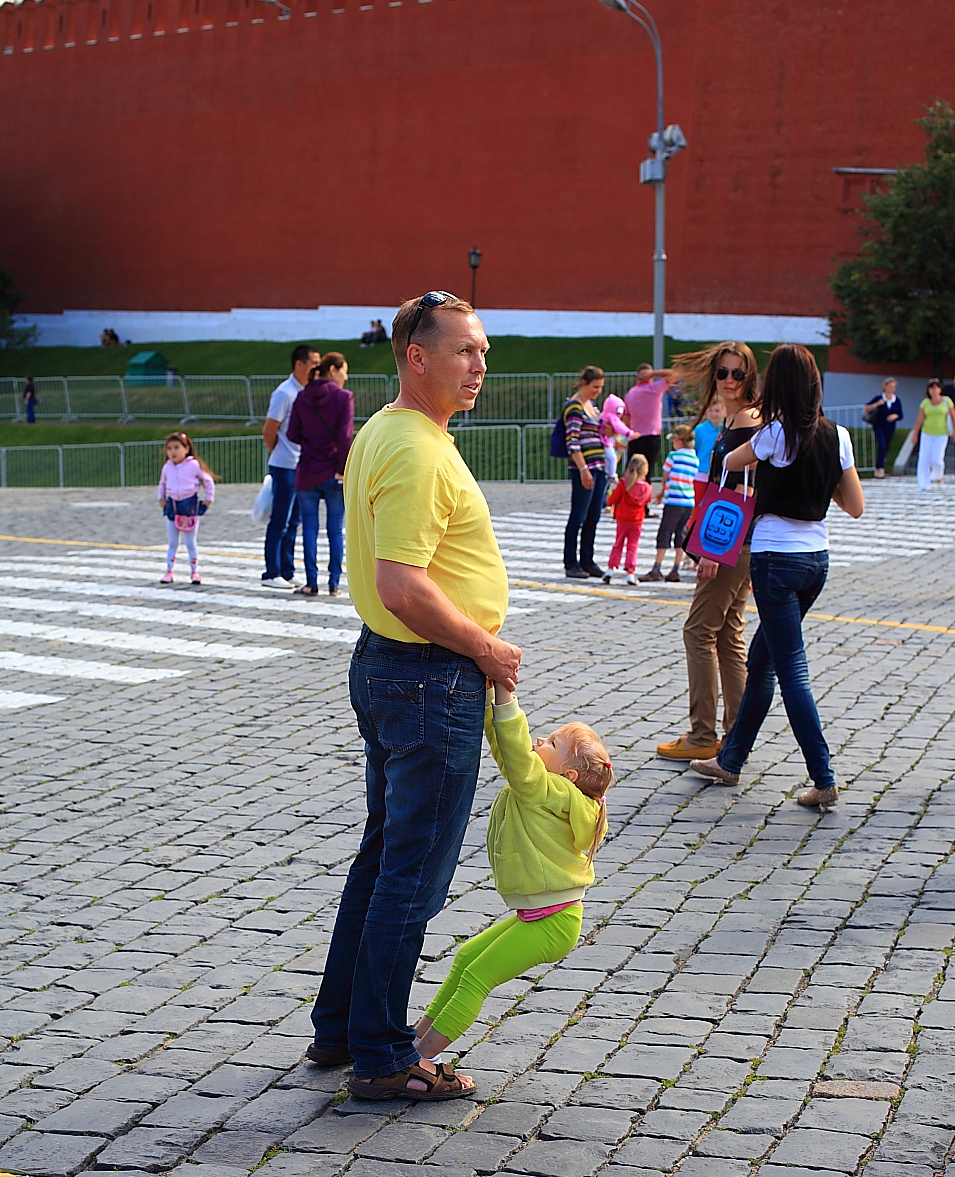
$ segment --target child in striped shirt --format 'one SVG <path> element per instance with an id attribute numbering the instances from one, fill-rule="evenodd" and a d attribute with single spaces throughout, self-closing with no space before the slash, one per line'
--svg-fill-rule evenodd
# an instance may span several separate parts
<path id="1" fill-rule="evenodd" d="M 694 448 L 694 433 L 692 427 L 681 424 L 668 435 L 672 448 L 663 465 L 663 486 L 654 500 L 664 506 L 656 541 L 656 557 L 652 570 L 638 578 L 641 582 L 660 581 L 677 582 L 681 581 L 680 570 L 684 556 L 683 546 L 687 527 L 695 502 L 693 483 L 699 468 L 699 461 Z M 671 544 L 675 549 L 673 569 L 663 577 L 662 565 Z"/>

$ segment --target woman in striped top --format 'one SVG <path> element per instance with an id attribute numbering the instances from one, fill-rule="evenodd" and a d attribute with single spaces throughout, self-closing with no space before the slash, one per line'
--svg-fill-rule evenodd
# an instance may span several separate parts
<path id="1" fill-rule="evenodd" d="M 575 579 L 601 578 L 604 572 L 594 561 L 594 546 L 597 523 L 604 505 L 606 482 L 605 456 L 600 429 L 600 414 L 594 403 L 604 389 L 604 371 L 596 366 L 588 366 L 581 373 L 575 393 L 566 402 L 562 412 L 572 491 L 571 507 L 564 538 L 564 558 L 565 576 Z"/>

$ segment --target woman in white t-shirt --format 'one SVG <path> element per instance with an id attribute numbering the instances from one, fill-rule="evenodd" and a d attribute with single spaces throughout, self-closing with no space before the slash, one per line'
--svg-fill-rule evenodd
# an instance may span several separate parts
<path id="1" fill-rule="evenodd" d="M 747 683 L 736 720 L 716 758 L 691 761 L 691 767 L 706 778 L 735 785 L 772 702 L 777 677 L 793 733 L 803 753 L 814 787 L 798 795 L 798 802 L 826 811 L 839 797 L 812 691 L 800 622 L 823 589 L 827 577 L 829 542 L 825 519 L 831 500 L 855 519 L 863 513 L 864 499 L 848 432 L 822 415 L 822 380 L 811 352 L 799 345 L 784 344 L 774 350 L 764 375 L 761 412 L 764 426 L 723 460 L 726 470 L 738 471 L 757 460 L 755 524 L 751 545 L 750 571 L 760 624 L 748 651 Z"/>

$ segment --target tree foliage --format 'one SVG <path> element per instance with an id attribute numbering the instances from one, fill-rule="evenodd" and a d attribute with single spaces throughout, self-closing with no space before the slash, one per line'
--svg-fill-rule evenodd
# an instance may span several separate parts
<path id="1" fill-rule="evenodd" d="M 18 349 L 33 346 L 36 341 L 37 332 L 35 327 L 23 327 L 17 325 L 14 316 L 22 302 L 22 294 L 18 291 L 12 277 L 0 266 L 0 348 Z"/>
<path id="2" fill-rule="evenodd" d="M 940 376 L 943 361 L 955 354 L 955 113 L 947 102 L 935 100 L 923 118 L 916 120 L 926 133 L 925 163 L 904 168 L 888 179 L 885 189 L 865 197 L 860 228 L 862 243 L 857 257 L 840 265 L 829 282 L 841 307 L 830 315 L 833 343 L 849 345 L 851 353 L 862 361 L 874 363 L 913 362 L 928 356 Z"/>

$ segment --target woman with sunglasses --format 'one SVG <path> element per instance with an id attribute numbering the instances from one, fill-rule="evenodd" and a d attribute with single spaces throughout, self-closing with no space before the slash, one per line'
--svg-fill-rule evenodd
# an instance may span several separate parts
<path id="1" fill-rule="evenodd" d="M 568 470 L 572 485 L 571 510 L 565 530 L 564 549 L 565 576 L 574 579 L 603 578 L 604 572 L 594 561 L 594 546 L 597 524 L 605 502 L 606 462 L 601 427 L 601 415 L 594 403 L 604 389 L 605 375 L 604 370 L 591 364 L 581 372 L 575 392 L 566 402 L 562 411 L 568 460 Z"/>
<path id="2" fill-rule="evenodd" d="M 793 733 L 802 751 L 813 787 L 797 796 L 798 803 L 825 811 L 837 802 L 838 792 L 811 687 L 801 622 L 824 587 L 828 569 L 828 536 L 825 520 L 831 500 L 855 519 L 863 514 L 864 498 L 848 431 L 825 418 L 822 411 L 822 379 L 811 352 L 801 345 L 783 344 L 774 350 L 762 380 L 762 429 L 723 460 L 726 470 L 741 471 L 757 460 L 755 523 L 751 544 L 751 575 L 760 624 L 749 649 L 747 683 L 736 720 L 716 757 L 691 760 L 691 769 L 722 784 L 736 784 L 772 703 L 777 678 Z"/>
<path id="3" fill-rule="evenodd" d="M 720 746 L 716 731 L 720 682 L 723 690 L 723 731 L 728 732 L 734 723 L 746 683 L 746 653 L 743 632 L 750 583 L 749 572 L 750 553 L 748 537 L 735 568 L 704 558 L 699 563 L 693 600 L 683 630 L 687 662 L 689 697 L 689 729 L 675 740 L 657 745 L 657 755 L 672 760 L 706 759 L 715 756 Z M 745 342 L 727 341 L 702 350 L 677 356 L 674 361 L 685 390 L 698 397 L 695 426 L 708 417 L 714 405 L 723 407 L 723 417 L 706 470 L 701 469 L 702 480 L 694 483 L 697 503 L 701 501 L 709 481 L 720 482 L 724 456 L 750 439 L 759 424 L 757 367 L 754 355 Z M 743 474 L 735 473 L 727 476 L 726 485 L 733 489 L 742 486 Z"/>

